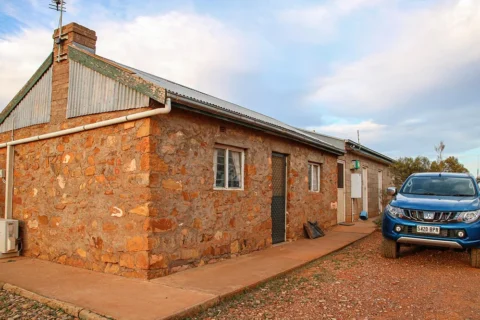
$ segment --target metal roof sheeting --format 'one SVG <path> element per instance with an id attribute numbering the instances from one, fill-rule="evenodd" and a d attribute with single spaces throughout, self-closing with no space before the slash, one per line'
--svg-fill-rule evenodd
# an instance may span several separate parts
<path id="1" fill-rule="evenodd" d="M 139 108 L 149 106 L 149 97 L 93 70 L 84 66 L 76 61 L 70 60 L 68 104 L 67 107 L 67 118 L 71 118 L 81 116 L 106 112 Z"/>
<path id="2" fill-rule="evenodd" d="M 303 129 L 299 129 L 305 132 L 307 134 L 311 136 L 318 137 L 318 138 L 331 144 L 340 149 L 346 150 L 345 149 L 345 140 L 343 139 L 338 138 L 322 134 L 309 130 Z"/>
<path id="3" fill-rule="evenodd" d="M 51 100 L 52 88 L 52 67 L 50 67 L 37 82 L 8 116 L 0 125 L 0 132 L 5 132 L 38 124 L 47 123 L 50 121 Z"/>
<path id="4" fill-rule="evenodd" d="M 343 154 L 344 152 L 344 148 L 340 148 L 315 136 L 307 134 L 303 131 L 282 122 L 273 118 L 243 107 L 201 92 L 151 74 L 112 61 L 112 62 L 121 66 L 134 72 L 141 78 L 167 90 L 167 92 L 173 94 L 220 109 L 221 111 L 225 111 L 232 115 L 247 118 L 253 122 L 266 124 L 270 127 L 273 127 L 277 130 L 289 135 L 297 137 L 297 140 L 303 140 L 306 142 L 322 145 L 331 152 Z"/>
<path id="5" fill-rule="evenodd" d="M 351 140 L 346 140 L 347 146 L 352 149 L 351 150 L 355 152 L 360 153 L 369 157 L 373 157 L 381 160 L 391 164 L 395 162 L 395 160 L 383 154 L 382 154 L 362 145 Z"/>

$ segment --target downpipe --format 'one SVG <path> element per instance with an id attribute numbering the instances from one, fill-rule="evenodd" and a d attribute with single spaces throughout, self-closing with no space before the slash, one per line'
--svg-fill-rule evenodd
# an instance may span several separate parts
<path id="1" fill-rule="evenodd" d="M 163 114 L 168 114 L 171 110 L 171 98 L 166 98 L 165 108 L 159 108 L 152 110 L 132 114 L 112 119 L 101 121 L 94 123 L 63 130 L 11 141 L 0 144 L 0 148 L 7 148 L 5 192 L 5 219 L 12 219 L 13 187 L 13 178 L 14 156 L 14 146 L 31 142 L 54 138 L 67 135 L 113 125 L 141 119 Z"/>

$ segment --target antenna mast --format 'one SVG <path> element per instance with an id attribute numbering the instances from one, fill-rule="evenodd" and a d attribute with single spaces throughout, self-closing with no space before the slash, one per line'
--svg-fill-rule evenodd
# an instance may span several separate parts
<path id="1" fill-rule="evenodd" d="M 66 57 L 62 57 L 61 48 L 61 44 L 65 39 L 66 41 L 67 37 L 62 35 L 62 26 L 63 12 L 66 12 L 65 4 L 67 3 L 63 0 L 51 0 L 51 3 L 49 4 L 49 8 L 56 11 L 60 13 L 59 16 L 59 24 L 58 29 L 59 31 L 58 38 L 55 38 L 55 42 L 58 46 L 58 49 L 57 62 L 59 62 L 65 59 L 66 59 Z"/>

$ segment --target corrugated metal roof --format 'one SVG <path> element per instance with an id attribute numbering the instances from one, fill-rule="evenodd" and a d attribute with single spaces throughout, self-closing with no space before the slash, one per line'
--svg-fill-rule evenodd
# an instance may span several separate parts
<path id="1" fill-rule="evenodd" d="M 145 107 L 149 105 L 149 97 L 93 70 L 75 61 L 69 60 L 69 84 L 67 114 L 67 118 L 113 111 Z"/>
<path id="2" fill-rule="evenodd" d="M 11 110 L 9 114 L 0 125 L 0 132 L 4 132 L 22 128 L 38 124 L 47 123 L 50 121 L 51 102 L 52 84 L 52 67 L 50 67 L 35 84 L 15 107 Z"/>
<path id="3" fill-rule="evenodd" d="M 31 90 L 50 68 L 53 62 L 53 52 L 52 52 L 27 82 L 22 88 L 9 103 L 0 113 L 0 124 L 2 124 L 10 114 L 26 96 Z"/>
<path id="4" fill-rule="evenodd" d="M 385 155 L 371 149 L 363 145 L 357 143 L 351 140 L 346 140 L 347 145 L 355 152 L 361 153 L 367 156 L 374 157 L 389 163 L 393 163 L 396 161 L 395 160 Z"/>
<path id="5" fill-rule="evenodd" d="M 305 132 L 307 134 L 316 137 L 329 143 L 340 149 L 346 150 L 345 149 L 345 140 L 339 138 L 326 135 L 311 131 L 304 129 L 299 129 Z"/>
<path id="6" fill-rule="evenodd" d="M 393 163 L 395 160 L 383 154 L 369 148 L 363 145 L 357 143 L 351 140 L 346 140 L 339 138 L 307 130 L 301 129 L 301 130 L 310 135 L 319 137 L 321 139 L 326 141 L 339 148 L 345 149 L 347 144 L 351 149 L 352 151 L 360 153 L 370 157 L 376 158 L 376 159 L 390 163 Z"/>
<path id="7" fill-rule="evenodd" d="M 322 145 L 338 153 L 344 153 L 344 147 L 339 148 L 335 145 L 321 139 L 317 136 L 310 135 L 301 130 L 273 118 L 235 104 L 184 86 L 160 77 L 148 73 L 113 61 L 112 62 L 132 71 L 145 80 L 164 88 L 169 92 L 192 100 L 210 105 L 233 114 L 238 115 L 279 128 L 279 129 L 288 131 L 307 140 L 313 141 Z"/>

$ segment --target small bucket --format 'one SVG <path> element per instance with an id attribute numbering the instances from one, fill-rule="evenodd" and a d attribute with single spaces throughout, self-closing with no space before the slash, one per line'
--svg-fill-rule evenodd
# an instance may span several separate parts
<path id="1" fill-rule="evenodd" d="M 368 219 L 368 215 L 367 211 L 361 211 L 360 215 L 360 219 L 362 220 L 366 220 Z"/>

